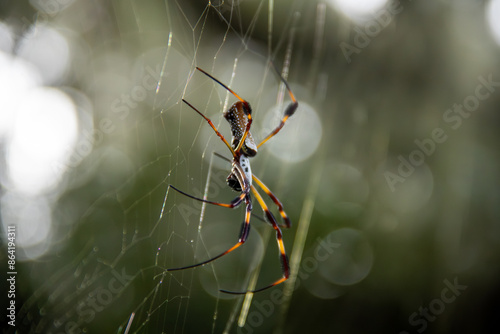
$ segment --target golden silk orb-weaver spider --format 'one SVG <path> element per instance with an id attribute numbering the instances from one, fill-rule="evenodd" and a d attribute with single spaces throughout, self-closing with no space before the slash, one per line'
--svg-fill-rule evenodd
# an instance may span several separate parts
<path id="1" fill-rule="evenodd" d="M 287 280 L 290 274 L 290 269 L 280 226 L 290 228 L 291 222 L 284 210 L 282 204 L 266 185 L 252 173 L 249 158 L 254 157 L 257 153 L 258 148 L 278 133 L 287 121 L 298 108 L 298 103 L 287 82 L 272 64 L 286 88 L 292 100 L 286 108 L 280 123 L 276 128 L 257 145 L 250 132 L 252 121 L 252 110 L 249 103 L 217 79 L 198 67 L 196 69 L 218 83 L 238 99 L 223 115 L 230 125 L 232 136 L 231 145 L 215 126 L 211 120 L 183 98 L 182 101 L 204 118 L 218 136 L 224 143 L 232 154 L 232 168 L 227 180 L 228 187 L 241 194 L 229 203 L 221 203 L 195 197 L 178 189 L 172 185 L 168 186 L 187 197 L 209 204 L 229 208 L 234 208 L 245 202 L 245 215 L 238 241 L 230 248 L 216 256 L 202 262 L 192 265 L 176 268 L 167 269 L 167 271 L 174 271 L 187 269 L 205 265 L 233 251 L 245 243 L 249 235 L 250 229 L 250 220 L 252 212 L 252 202 L 251 193 L 254 195 L 264 212 L 267 221 L 275 230 L 282 268 L 282 277 L 268 285 L 255 290 L 241 292 L 231 291 L 220 289 L 221 292 L 232 294 L 240 294 L 260 292 L 277 285 Z M 254 185 L 253 182 L 265 192 L 277 207 L 284 224 L 279 225 L 260 194 Z"/>

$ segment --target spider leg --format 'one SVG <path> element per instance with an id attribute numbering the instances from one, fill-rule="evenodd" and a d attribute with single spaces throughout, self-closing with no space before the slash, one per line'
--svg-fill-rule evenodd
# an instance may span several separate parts
<path id="1" fill-rule="evenodd" d="M 248 103 L 246 101 L 237 94 L 235 92 L 220 81 L 202 69 L 198 67 L 195 68 L 216 82 L 220 85 L 227 90 L 242 102 L 244 103 Z"/>
<path id="2" fill-rule="evenodd" d="M 280 201 L 270 190 L 263 182 L 254 175 L 252 175 L 252 178 L 259 186 L 271 199 L 276 205 L 278 208 L 280 214 L 284 222 L 284 225 L 280 225 L 281 227 L 290 228 L 291 224 L 291 222 L 288 216 L 284 210 L 284 208 L 281 202 Z"/>
<path id="3" fill-rule="evenodd" d="M 236 292 L 237 291 L 219 290 L 222 292 L 230 294 L 239 294 L 254 293 L 259 292 L 265 290 L 282 283 L 288 279 L 290 274 L 290 270 L 288 258 L 285 249 L 282 237 L 282 233 L 273 215 L 268 208 L 266 204 L 257 190 L 252 184 L 251 189 L 257 200 L 264 211 L 267 218 L 269 222 L 273 227 L 276 232 L 276 238 L 280 254 L 280 258 L 282 269 L 283 276 L 279 279 L 272 283 L 262 288 L 257 289 L 252 291 Z"/>
<path id="4" fill-rule="evenodd" d="M 257 145 L 257 148 L 259 148 L 266 142 L 271 138 L 274 136 L 281 130 L 288 119 L 296 110 L 298 106 L 298 102 L 296 101 L 289 104 L 284 113 L 284 115 L 279 125 L 263 140 Z"/>
<path id="5" fill-rule="evenodd" d="M 223 160 L 227 161 L 227 162 L 231 163 L 231 160 L 225 157 L 219 153 L 214 151 L 213 154 L 214 155 L 218 157 Z"/>
<path id="6" fill-rule="evenodd" d="M 233 152 L 233 156 L 241 150 L 247 136 L 250 130 L 252 122 L 251 110 L 248 102 L 241 97 L 231 89 L 214 77 L 197 66 L 196 69 L 198 70 L 216 82 L 232 94 L 239 100 L 243 103 L 244 107 L 244 112 L 248 119 L 245 130 L 236 148 L 230 150 Z M 228 145 L 227 143 L 226 141 L 226 145 Z"/>
<path id="7" fill-rule="evenodd" d="M 233 251 L 245 243 L 248 237 L 250 230 L 250 219 L 251 215 L 252 207 L 251 199 L 249 194 L 243 193 L 245 196 L 246 207 L 245 216 L 244 222 L 243 222 L 239 238 L 237 243 L 227 250 L 214 257 L 200 263 L 183 267 L 166 269 L 166 271 L 175 271 L 187 269 L 202 266 L 215 260 Z"/>
<path id="8" fill-rule="evenodd" d="M 244 192 L 243 192 L 237 197 L 229 203 L 223 203 L 211 201 L 199 198 L 180 190 L 172 185 L 169 185 L 169 187 L 184 195 L 188 197 L 205 203 L 219 206 L 228 208 L 232 208 L 236 207 L 241 204 L 243 200 L 244 200 L 248 193 L 248 191 Z"/>
<path id="9" fill-rule="evenodd" d="M 231 146 L 227 141 L 224 136 L 220 133 L 211 120 L 198 110 L 192 105 L 188 102 L 186 100 L 182 99 L 182 101 L 190 107 L 205 119 L 219 137 L 226 145 L 232 153 L 233 155 L 234 156 L 235 156 L 235 152 Z"/>
<path id="10" fill-rule="evenodd" d="M 295 112 L 298 107 L 298 103 L 287 82 L 279 72 L 274 64 L 275 63 L 272 63 L 273 67 L 280 78 L 285 85 L 288 92 L 292 100 L 292 101 L 287 107 L 284 112 L 284 114 L 279 125 L 263 140 L 257 145 L 257 149 L 261 146 L 280 131 L 290 116 L 292 116 Z"/>

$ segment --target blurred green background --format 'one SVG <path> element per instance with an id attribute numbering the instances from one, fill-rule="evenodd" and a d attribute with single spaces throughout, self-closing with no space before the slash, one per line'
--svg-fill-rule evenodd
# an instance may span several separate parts
<path id="1" fill-rule="evenodd" d="M 36 0 L 0 4 L 0 162 L 2 242 L 7 246 L 7 226 L 16 226 L 16 327 L 5 325 L 6 331 L 24 333 L 298 333 L 317 331 L 328 333 L 482 333 L 498 331 L 500 260 L 499 106 L 500 102 L 500 1 L 284 1 L 172 1 L 118 1 Z M 281 276 L 273 228 L 259 220 L 263 213 L 254 199 L 251 237 L 242 248 L 202 268 L 171 272 L 165 269 L 198 263 L 232 246 L 236 242 L 245 210 L 205 206 L 168 189 L 169 183 L 195 196 L 228 203 L 237 195 L 224 184 L 231 165 L 211 153 L 231 155 L 204 120 L 180 100 L 184 98 L 210 118 L 228 139 L 231 133 L 221 114 L 237 99 L 194 68 L 201 66 L 250 102 L 253 108 L 252 135 L 259 141 L 276 126 L 290 98 L 270 62 L 282 72 L 301 106 L 277 136 L 262 146 L 252 162 L 252 170 L 280 199 L 293 224 L 282 232 L 293 275 L 286 283 L 248 298 L 219 293 L 218 289 L 239 290 L 267 285 Z M 2 250 L 3 275 L 8 275 L 6 247 Z M 266 198 L 270 209 L 279 217 L 274 204 Z"/>

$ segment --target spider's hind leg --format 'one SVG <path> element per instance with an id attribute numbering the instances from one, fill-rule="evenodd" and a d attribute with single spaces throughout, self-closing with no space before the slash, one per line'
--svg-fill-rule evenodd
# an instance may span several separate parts
<path id="1" fill-rule="evenodd" d="M 197 267 L 202 266 L 216 260 L 221 257 L 233 251 L 245 243 L 248 238 L 250 230 L 250 219 L 251 215 L 252 207 L 250 196 L 247 194 L 245 199 L 246 203 L 245 219 L 243 222 L 238 240 L 239 241 L 230 248 L 216 256 L 209 259 L 205 261 L 195 264 L 187 266 L 167 269 L 166 271 L 175 271 L 193 268 Z"/>

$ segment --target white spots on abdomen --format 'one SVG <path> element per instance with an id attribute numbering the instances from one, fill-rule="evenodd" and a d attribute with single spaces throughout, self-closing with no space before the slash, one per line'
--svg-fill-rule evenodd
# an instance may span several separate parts
<path id="1" fill-rule="evenodd" d="M 243 155 L 240 158 L 240 166 L 241 166 L 246 177 L 248 181 L 249 185 L 252 185 L 252 175 L 249 158 Z"/>

